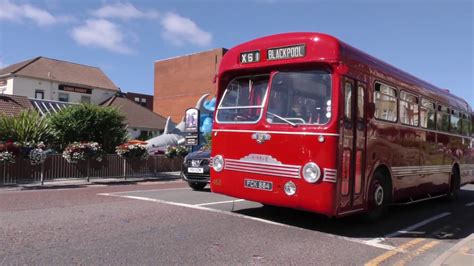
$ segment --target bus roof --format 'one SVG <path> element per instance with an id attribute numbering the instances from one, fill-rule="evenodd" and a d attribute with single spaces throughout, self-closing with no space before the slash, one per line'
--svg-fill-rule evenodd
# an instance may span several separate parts
<path id="1" fill-rule="evenodd" d="M 333 36 L 321 33 L 309 32 L 296 32 L 294 33 L 285 33 L 267 36 L 250 41 L 236 46 L 229 50 L 222 59 L 219 70 L 219 75 L 232 70 L 252 71 L 253 70 L 267 67 L 269 68 L 294 64 L 316 62 L 334 64 L 342 62 L 350 67 L 374 76 L 383 80 L 391 82 L 402 87 L 417 91 L 421 94 L 438 101 L 443 102 L 463 111 L 473 112 L 466 100 L 452 94 L 447 90 L 437 87 L 389 64 L 343 42 Z M 284 58 L 280 60 L 267 60 L 267 50 L 278 48 L 290 47 L 305 44 L 305 57 Z M 260 51 L 261 58 L 258 62 L 242 63 L 241 58 L 242 55 L 250 52 Z"/>

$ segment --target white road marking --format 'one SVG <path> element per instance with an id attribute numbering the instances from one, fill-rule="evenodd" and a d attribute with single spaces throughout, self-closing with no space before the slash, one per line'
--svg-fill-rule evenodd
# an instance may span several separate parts
<path id="1" fill-rule="evenodd" d="M 395 237 L 402 234 L 409 233 L 413 230 L 439 219 L 451 214 L 450 212 L 445 212 L 438 215 L 431 217 L 420 222 L 402 229 L 386 235 L 384 237 L 376 238 L 366 241 L 367 244 L 378 244 L 384 241 L 388 238 L 389 238 Z"/>
<path id="2" fill-rule="evenodd" d="M 289 228 L 294 227 L 288 225 L 270 221 L 259 218 L 242 215 L 241 214 L 224 211 L 221 210 L 208 208 L 196 205 L 166 201 L 162 200 L 144 197 L 133 196 L 123 195 L 119 195 L 108 193 L 102 193 L 97 195 L 110 196 L 112 196 L 126 198 L 134 199 L 153 202 L 160 203 L 177 206 L 190 208 L 199 210 L 203 210 L 212 212 L 225 214 L 237 217 L 248 219 L 265 223 L 275 225 L 277 225 Z"/>
<path id="3" fill-rule="evenodd" d="M 474 206 L 474 202 L 469 203 L 466 204 L 464 205 L 469 207 L 470 206 Z"/>
<path id="4" fill-rule="evenodd" d="M 193 205 L 196 206 L 204 206 L 213 205 L 229 203 L 238 202 L 246 201 L 243 199 L 235 199 L 237 200 L 232 200 L 216 202 L 212 202 L 199 204 Z"/>
<path id="5" fill-rule="evenodd" d="M 307 231 L 309 229 L 306 229 L 294 226 L 267 220 L 255 217 L 243 215 L 238 213 L 209 208 L 203 206 L 172 202 L 163 200 L 144 197 L 133 196 L 125 195 L 117 195 L 117 193 L 101 193 L 97 195 L 119 197 L 140 200 L 146 201 L 166 204 L 171 205 L 212 212 L 222 214 L 228 215 L 241 218 L 264 223 L 283 227 L 290 228 Z M 368 243 L 364 240 L 353 238 L 340 236 L 327 233 L 321 233 L 329 236 L 349 241 L 374 247 L 389 250 L 397 249 L 394 246 L 377 243 Z"/>
<path id="6" fill-rule="evenodd" d="M 143 190 L 126 191 L 112 192 L 112 194 L 116 194 L 131 193 L 149 192 L 164 191 L 181 190 L 191 190 L 191 188 L 187 187 L 183 187 L 185 188 L 167 188 L 161 189 L 145 190 L 147 189 Z M 106 194 L 111 194 L 109 193 L 100 193 L 97 195 Z"/>

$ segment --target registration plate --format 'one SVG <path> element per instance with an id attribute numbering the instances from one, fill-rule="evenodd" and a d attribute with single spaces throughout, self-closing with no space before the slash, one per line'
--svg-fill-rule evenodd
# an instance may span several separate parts
<path id="1" fill-rule="evenodd" d="M 188 167 L 188 173 L 203 173 L 204 171 L 204 169 L 199 167 Z"/>
<path id="2" fill-rule="evenodd" d="M 273 184 L 272 183 L 272 182 L 256 180 L 246 179 L 244 181 L 244 185 L 246 188 L 257 189 L 261 190 L 272 191 Z"/>

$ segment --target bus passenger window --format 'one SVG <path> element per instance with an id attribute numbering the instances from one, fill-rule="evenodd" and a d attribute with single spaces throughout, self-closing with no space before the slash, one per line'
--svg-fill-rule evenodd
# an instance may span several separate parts
<path id="1" fill-rule="evenodd" d="M 433 102 L 423 98 L 421 99 L 420 116 L 421 127 L 429 129 L 436 130 L 435 115 L 436 110 L 435 105 Z"/>
<path id="2" fill-rule="evenodd" d="M 468 115 L 464 114 L 462 116 L 462 127 L 461 131 L 462 135 L 467 136 L 469 136 L 470 125 L 470 121 Z"/>
<path id="3" fill-rule="evenodd" d="M 358 86 L 357 104 L 357 118 L 362 119 L 364 118 L 364 110 L 365 106 L 364 99 L 364 87 L 360 86 Z"/>
<path id="4" fill-rule="evenodd" d="M 402 124 L 404 124 L 412 126 L 418 126 L 419 122 L 418 119 L 419 113 L 418 98 L 412 95 L 407 93 L 403 90 L 400 94 L 400 120 Z"/>
<path id="5" fill-rule="evenodd" d="M 461 133 L 461 121 L 460 116 L 458 111 L 452 110 L 451 109 L 450 126 L 450 132 L 453 133 Z"/>
<path id="6" fill-rule="evenodd" d="M 449 114 L 449 110 L 447 107 L 440 105 L 438 105 L 437 120 L 437 128 L 438 130 L 448 132 L 449 130 L 449 119 L 450 115 Z"/>
<path id="7" fill-rule="evenodd" d="M 350 121 L 352 118 L 351 114 L 352 112 L 352 84 L 348 82 L 346 82 L 344 87 L 345 89 L 345 100 L 344 115 L 346 120 Z"/>
<path id="8" fill-rule="evenodd" d="M 470 116 L 470 120 L 471 118 L 470 125 L 470 133 L 471 137 L 474 137 L 474 114 L 473 114 L 471 115 Z"/>
<path id="9" fill-rule="evenodd" d="M 397 122 L 397 93 L 396 89 L 387 85 L 376 82 L 375 85 L 375 95 L 374 99 L 375 105 L 375 117 L 379 119 L 393 122 Z"/>

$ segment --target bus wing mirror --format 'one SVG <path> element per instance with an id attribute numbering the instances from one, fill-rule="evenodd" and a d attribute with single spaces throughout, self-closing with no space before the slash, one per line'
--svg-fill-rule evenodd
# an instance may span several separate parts
<path id="1" fill-rule="evenodd" d="M 373 103 L 368 103 L 367 106 L 367 117 L 368 119 L 372 119 L 374 117 L 375 111 L 375 104 Z"/>

